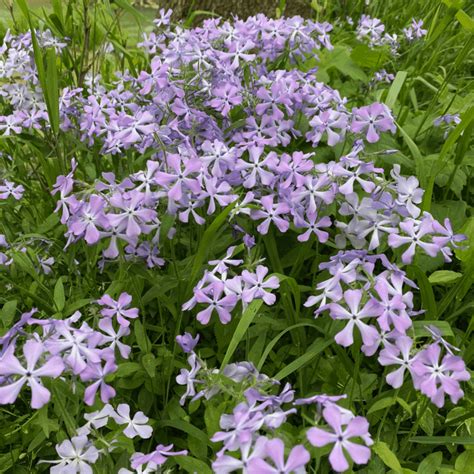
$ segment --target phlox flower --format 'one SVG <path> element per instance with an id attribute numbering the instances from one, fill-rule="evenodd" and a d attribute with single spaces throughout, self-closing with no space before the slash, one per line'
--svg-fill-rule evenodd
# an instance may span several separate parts
<path id="1" fill-rule="evenodd" d="M 132 419 L 130 415 L 130 406 L 127 404 L 119 404 L 115 412 L 111 414 L 112 418 L 120 425 L 127 424 L 123 432 L 128 438 L 133 438 L 138 435 L 141 439 L 147 439 L 151 437 L 154 430 L 148 424 L 149 418 L 140 411 L 135 413 Z"/>
<path id="2" fill-rule="evenodd" d="M 134 319 L 138 317 L 139 308 L 128 308 L 132 301 L 132 297 L 128 293 L 124 292 L 120 294 L 120 295 L 117 301 L 107 294 L 104 295 L 96 302 L 104 308 L 99 311 L 104 317 L 109 318 L 115 317 L 120 326 L 128 327 L 131 323 L 127 319 Z"/>
<path id="3" fill-rule="evenodd" d="M 346 327 L 335 336 L 335 341 L 342 346 L 347 347 L 353 344 L 353 331 L 355 325 L 359 330 L 364 344 L 369 346 L 374 343 L 378 336 L 378 331 L 373 327 L 363 322 L 363 319 L 379 316 L 379 307 L 372 297 L 361 309 L 360 306 L 363 294 L 362 290 L 346 290 L 344 293 L 344 299 L 349 309 L 333 302 L 329 306 L 330 315 L 335 319 L 347 321 Z"/>
<path id="4" fill-rule="evenodd" d="M 323 413 L 324 419 L 332 429 L 332 431 L 328 431 L 315 427 L 309 429 L 307 433 L 307 437 L 310 443 L 317 447 L 323 447 L 330 443 L 334 445 L 328 459 L 333 469 L 338 472 L 342 472 L 350 468 L 346 457 L 350 457 L 356 464 L 366 464 L 370 458 L 370 450 L 367 446 L 374 444 L 368 430 L 369 426 L 367 420 L 363 417 L 358 416 L 345 423 L 338 406 L 331 405 L 324 408 Z M 365 446 L 354 441 L 360 439 L 364 442 Z"/>
<path id="5" fill-rule="evenodd" d="M 396 130 L 396 127 L 388 107 L 380 103 L 375 103 L 368 106 L 353 109 L 353 116 L 351 124 L 351 131 L 357 133 L 366 133 L 366 140 L 370 143 L 375 143 L 380 139 L 379 132 L 391 131 L 393 134 Z"/>
<path id="6" fill-rule="evenodd" d="M 284 443 L 279 437 L 266 441 L 265 448 L 265 460 L 257 456 L 249 461 L 247 470 L 248 474 L 268 474 L 289 473 L 302 474 L 306 472 L 305 465 L 310 461 L 310 455 L 303 445 L 297 445 L 292 448 L 285 462 L 285 448 Z M 271 459 L 271 463 L 266 461 Z"/>
<path id="7" fill-rule="evenodd" d="M 0 386 L 0 404 L 9 404 L 15 402 L 24 384 L 27 383 L 31 390 L 31 408 L 38 409 L 50 401 L 50 392 L 41 384 L 41 378 L 46 377 L 57 378 L 64 371 L 64 364 L 60 356 L 55 356 L 49 357 L 42 366 L 36 367 L 38 361 L 44 353 L 45 349 L 42 343 L 35 340 L 28 340 L 23 347 L 23 352 L 26 363 L 25 368 L 14 354 L 14 345 L 11 345 L 0 358 L 0 376 L 6 377 L 19 376 L 19 378 L 11 383 Z"/>
<path id="8" fill-rule="evenodd" d="M 429 397 L 434 404 L 440 408 L 444 405 L 445 399 L 445 394 L 449 395 L 453 403 L 457 403 L 464 393 L 460 387 L 460 381 L 466 381 L 470 379 L 470 375 L 466 368 L 464 361 L 459 357 L 448 353 L 443 356 L 440 361 L 441 351 L 441 346 L 438 344 L 431 344 L 425 349 L 418 353 L 416 359 L 412 365 L 412 370 L 415 375 L 414 382 L 416 388 Z"/>
<path id="9" fill-rule="evenodd" d="M 263 299 L 266 304 L 270 305 L 274 304 L 276 300 L 276 296 L 266 290 L 270 289 L 271 290 L 279 288 L 280 284 L 278 277 L 272 276 L 265 280 L 264 279 L 268 272 L 268 268 L 262 265 L 258 265 L 254 274 L 246 270 L 242 271 L 242 279 L 246 286 L 242 294 L 242 298 L 244 302 L 249 303 L 255 299 Z"/>

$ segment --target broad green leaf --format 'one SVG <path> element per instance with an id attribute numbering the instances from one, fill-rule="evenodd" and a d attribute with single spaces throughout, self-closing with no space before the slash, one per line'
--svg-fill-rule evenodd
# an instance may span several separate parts
<path id="1" fill-rule="evenodd" d="M 372 404 L 366 414 L 370 414 L 380 410 L 384 409 L 393 405 L 396 404 L 396 398 L 390 397 L 386 397 L 379 400 L 378 400 L 373 404 Z"/>
<path id="2" fill-rule="evenodd" d="M 429 337 L 431 336 L 430 332 L 426 328 L 426 326 L 434 326 L 440 331 L 442 336 L 446 337 L 447 336 L 454 336 L 452 329 L 448 321 L 435 320 L 425 320 L 421 321 L 413 321 L 413 326 L 414 334 L 415 338 L 424 337 Z"/>
<path id="3" fill-rule="evenodd" d="M 461 474 L 472 474 L 474 470 L 474 450 L 467 450 L 458 456 L 455 462 L 455 469 Z"/>
<path id="4" fill-rule="evenodd" d="M 154 355 L 150 353 L 148 353 L 143 356 L 141 360 L 141 364 L 142 364 L 145 370 L 152 379 L 156 376 L 156 363 L 157 363 Z"/>
<path id="5" fill-rule="evenodd" d="M 4 304 L 0 313 L 0 320 L 4 328 L 9 328 L 14 319 L 17 306 L 17 300 L 12 300 L 10 301 L 9 301 Z"/>
<path id="6" fill-rule="evenodd" d="M 192 473 L 213 474 L 211 468 L 202 461 L 190 456 L 176 456 L 172 458 L 175 459 L 177 463 L 183 470 L 187 472 Z"/>
<path id="7" fill-rule="evenodd" d="M 372 447 L 372 449 L 379 457 L 384 463 L 387 466 L 397 473 L 402 474 L 402 468 L 399 461 L 397 457 L 391 450 L 388 445 L 384 442 L 378 441 Z"/>
<path id="8" fill-rule="evenodd" d="M 242 315 L 230 342 L 226 353 L 222 362 L 221 367 L 225 367 L 227 365 L 241 340 L 243 339 L 250 325 L 254 319 L 263 304 L 263 300 L 259 299 L 251 302 L 245 310 Z"/>
<path id="9" fill-rule="evenodd" d="M 427 457 L 423 459 L 419 465 L 417 470 L 417 474 L 435 474 L 440 466 L 442 462 L 443 456 L 441 452 L 437 451 L 428 455 Z"/>
<path id="10" fill-rule="evenodd" d="M 461 10 L 459 10 L 456 14 L 455 16 L 456 18 L 465 30 L 467 30 L 470 34 L 474 33 L 474 21 L 465 11 Z"/>
<path id="11" fill-rule="evenodd" d="M 462 273 L 452 271 L 448 270 L 440 270 L 434 272 L 430 275 L 428 279 L 431 284 L 437 284 L 441 285 L 446 284 L 450 284 L 455 282 L 462 277 Z"/>

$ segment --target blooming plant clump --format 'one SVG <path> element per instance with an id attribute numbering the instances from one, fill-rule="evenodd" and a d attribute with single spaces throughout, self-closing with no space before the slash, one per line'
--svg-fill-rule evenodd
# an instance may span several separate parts
<path id="1" fill-rule="evenodd" d="M 469 464 L 469 452 L 454 451 L 471 434 L 470 375 L 472 324 L 459 319 L 472 304 L 463 302 L 471 290 L 473 224 L 460 222 L 468 210 L 461 183 L 467 183 L 471 164 L 466 164 L 474 116 L 473 109 L 436 107 L 438 98 L 418 100 L 416 89 L 402 89 L 410 71 L 392 69 L 439 36 L 435 16 L 429 31 L 422 18 L 411 18 L 395 31 L 364 9 L 358 20 L 319 21 L 297 17 L 206 18 L 196 27 L 172 21 L 172 11 L 160 10 L 153 27 L 132 48 L 120 34 L 120 7 L 140 21 L 141 16 L 127 2 L 90 7 L 70 2 L 67 12 L 55 1 L 54 12 L 36 25 L 24 1 L 18 2 L 30 30 L 7 30 L 0 48 L 0 162 L 0 278 L 5 287 L 0 314 L 0 416 L 5 419 L 0 471 L 65 473 L 240 472 L 251 474 L 322 472 L 441 472 L 448 461 L 456 474 Z M 411 444 L 434 444 L 439 438 L 448 439 L 448 446 L 425 457 L 426 448 L 410 450 Z M 75 34 L 78 18 L 87 27 L 85 36 Z M 435 201 L 435 190 L 447 187 L 442 202 Z M 426 161 L 420 147 L 432 147 Z M 412 82 L 428 82 L 420 74 Z"/>

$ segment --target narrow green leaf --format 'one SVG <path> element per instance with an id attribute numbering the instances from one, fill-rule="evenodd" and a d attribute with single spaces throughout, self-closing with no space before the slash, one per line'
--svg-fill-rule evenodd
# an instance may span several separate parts
<path id="1" fill-rule="evenodd" d="M 52 48 L 48 48 L 46 52 L 46 61 L 47 65 L 46 72 L 46 89 L 45 93 L 47 97 L 49 119 L 53 131 L 56 135 L 59 130 L 59 91 L 58 74 L 56 60 L 56 51 Z"/>
<path id="2" fill-rule="evenodd" d="M 64 382 L 60 384 L 58 381 L 54 381 L 51 385 L 54 398 L 53 402 L 54 404 L 55 410 L 60 419 L 64 422 L 69 436 L 74 436 L 76 433 L 77 425 L 74 419 L 67 408 L 66 404 L 67 404 L 64 390 L 66 386 Z"/>
<path id="3" fill-rule="evenodd" d="M 63 277 L 60 277 L 57 281 L 54 288 L 54 301 L 57 311 L 60 312 L 64 309 L 65 305 L 65 295 L 63 281 Z"/>
<path id="4" fill-rule="evenodd" d="M 474 436 L 416 436 L 412 438 L 411 437 L 410 442 L 415 443 L 429 445 L 459 445 L 474 446 Z"/>
<path id="5" fill-rule="evenodd" d="M 306 326 L 307 327 L 312 327 L 318 330 L 321 330 L 312 323 L 302 322 L 303 323 L 298 323 L 291 326 L 283 330 L 276 336 L 272 339 L 270 343 L 266 346 L 265 350 L 260 359 L 258 363 L 257 368 L 260 372 L 268 356 L 273 349 L 282 337 L 287 333 L 297 328 Z"/>
<path id="6" fill-rule="evenodd" d="M 222 362 L 221 367 L 225 367 L 227 365 L 241 340 L 243 339 L 245 335 L 247 330 L 257 314 L 263 304 L 263 300 L 259 299 L 251 302 L 245 310 L 242 315 L 234 333 L 230 342 L 226 353 Z"/>
<path id="7" fill-rule="evenodd" d="M 385 102 L 388 107 L 392 109 L 395 104 L 396 100 L 400 92 L 407 77 L 408 73 L 405 71 L 398 71 L 394 80 L 392 83 L 387 95 Z"/>
<path id="8" fill-rule="evenodd" d="M 409 271 L 414 275 L 420 290 L 422 302 L 422 306 L 426 311 L 425 315 L 427 319 L 437 319 L 437 307 L 432 287 L 427 277 L 425 272 L 415 265 L 409 265 Z"/>
<path id="9" fill-rule="evenodd" d="M 238 201 L 236 200 L 225 208 L 214 220 L 204 233 L 195 256 L 191 272 L 189 283 L 188 294 L 195 282 L 208 253 L 213 247 L 214 241 L 217 236 L 217 232 L 224 223 L 231 211 Z"/>
<path id="10" fill-rule="evenodd" d="M 213 448 L 214 446 L 207 435 L 203 431 L 186 421 L 177 419 L 175 420 L 159 420 L 156 426 L 164 428 L 169 427 L 186 433 L 198 439 L 200 442 Z"/>
<path id="11" fill-rule="evenodd" d="M 134 333 L 136 340 L 137 343 L 139 347 L 142 352 L 146 353 L 150 352 L 151 346 L 151 345 L 150 341 L 145 332 L 145 330 L 141 322 L 137 320 L 134 323 Z"/>
<path id="12" fill-rule="evenodd" d="M 324 340 L 319 338 L 308 348 L 306 353 L 305 353 L 289 364 L 275 375 L 273 378 L 280 380 L 286 377 L 292 373 L 298 370 L 302 367 L 308 363 L 333 343 L 333 340 Z"/>

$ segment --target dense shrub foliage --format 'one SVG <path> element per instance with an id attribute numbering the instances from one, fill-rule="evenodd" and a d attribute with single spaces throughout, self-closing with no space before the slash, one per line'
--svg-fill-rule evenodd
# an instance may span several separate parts
<path id="1" fill-rule="evenodd" d="M 213 17 L 194 27 L 171 24 L 170 13 L 163 10 L 135 46 L 120 29 L 121 8 L 141 22 L 141 15 L 122 0 L 115 7 L 99 2 L 53 2 L 53 12 L 39 21 L 20 0 L 14 26 L 4 34 L 0 62 L 1 91 L 0 278 L 3 283 L 0 338 L 1 472 L 110 473 L 114 472 L 285 473 L 320 472 L 469 473 L 474 465 L 471 431 L 473 417 L 469 366 L 474 353 L 469 315 L 474 256 L 471 249 L 474 230 L 470 209 L 474 115 L 464 69 L 472 46 L 473 21 L 459 2 L 444 1 L 405 19 L 378 20 L 364 4 L 355 17 L 323 17 L 315 6 L 318 19 L 253 17 L 226 21 Z M 441 49 L 448 36 L 457 42 L 443 54 Z M 441 79 L 431 71 L 441 63 Z"/>

